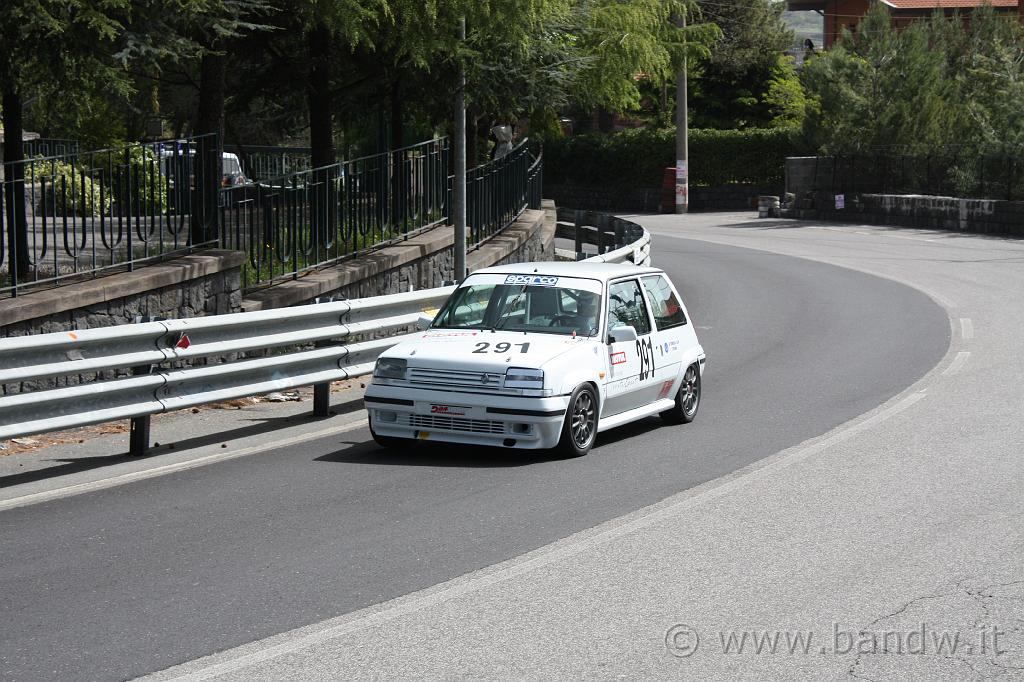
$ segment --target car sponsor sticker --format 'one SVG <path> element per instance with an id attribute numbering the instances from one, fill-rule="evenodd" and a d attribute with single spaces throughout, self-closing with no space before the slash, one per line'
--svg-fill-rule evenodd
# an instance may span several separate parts
<path id="1" fill-rule="evenodd" d="M 430 409 L 431 414 L 449 416 L 464 416 L 468 408 L 460 406 L 456 406 L 437 404 L 431 404 Z"/>
<path id="2" fill-rule="evenodd" d="M 669 394 L 674 383 L 674 380 L 664 381 L 661 387 L 658 397 L 659 400 L 668 397 Z"/>
<path id="3" fill-rule="evenodd" d="M 552 276 L 530 275 L 508 275 L 505 280 L 506 285 L 548 286 L 553 286 L 557 284 L 559 278 Z"/>
<path id="4" fill-rule="evenodd" d="M 626 353 L 624 352 L 616 352 L 611 355 L 611 361 L 612 365 L 624 364 L 627 362 Z"/>

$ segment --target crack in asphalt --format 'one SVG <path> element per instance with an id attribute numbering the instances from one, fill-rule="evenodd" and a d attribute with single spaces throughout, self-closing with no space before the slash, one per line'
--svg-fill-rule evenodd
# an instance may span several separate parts
<path id="1" fill-rule="evenodd" d="M 1004 623 L 993 623 L 993 613 L 990 607 L 992 603 L 1006 601 L 1024 603 L 1024 596 L 993 594 L 996 589 L 1024 585 L 1024 579 L 992 583 L 978 587 L 971 587 L 969 577 L 955 581 L 948 591 L 914 597 L 892 612 L 876 618 L 858 632 L 874 632 L 872 628 L 885 621 L 908 612 L 914 606 L 928 601 L 966 595 L 981 611 L 982 619 L 974 618 L 972 625 L 979 629 L 1000 627 Z M 1014 650 L 1000 647 L 999 641 L 993 641 L 992 650 L 983 652 L 980 656 L 974 653 L 974 644 L 965 644 L 966 654 L 959 652 L 959 633 L 956 633 L 952 654 L 939 652 L 938 657 L 944 660 L 965 665 L 978 679 L 989 680 L 1024 670 L 1024 665 L 1014 665 L 1000 657 Z M 847 675 L 851 678 L 876 682 L 882 682 L 859 669 L 865 656 L 877 653 L 858 651 L 854 660 L 847 670 Z M 1001 635 L 1024 635 L 1024 616 L 1014 618 L 1016 625 L 1000 630 Z M 982 665 L 991 668 L 997 668 L 996 672 L 978 668 Z M 882 651 L 883 655 L 890 652 Z"/>

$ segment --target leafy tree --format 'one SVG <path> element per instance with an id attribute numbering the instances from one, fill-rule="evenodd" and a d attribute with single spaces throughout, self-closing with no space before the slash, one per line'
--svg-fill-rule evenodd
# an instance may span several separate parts
<path id="1" fill-rule="evenodd" d="M 697 0 L 703 19 L 721 28 L 721 39 L 714 44 L 709 58 L 696 69 L 691 87 L 690 106 L 693 111 L 691 119 L 694 126 L 714 128 L 760 127 L 768 125 L 776 115 L 773 103 L 766 98 L 773 80 L 784 79 L 788 76 L 779 61 L 779 55 L 793 45 L 793 33 L 781 18 L 785 4 L 769 0 Z"/>
<path id="2" fill-rule="evenodd" d="M 121 39 L 131 11 L 129 0 L 109 0 L 101 4 L 80 0 L 8 0 L 0 17 L 0 33 L 3 37 L 3 48 L 0 52 L 0 87 L 2 91 L 7 220 L 9 228 L 8 244 L 11 272 L 23 277 L 27 275 L 31 266 L 27 238 L 27 227 L 24 214 L 24 178 L 22 138 L 23 130 L 23 108 L 26 97 L 40 90 L 52 95 L 49 106 L 61 106 L 74 91 L 93 90 L 102 85 L 111 93 L 126 94 L 130 87 L 127 77 L 112 56 L 122 48 Z M 63 84 L 60 90 L 52 86 L 57 83 Z"/>
<path id="3" fill-rule="evenodd" d="M 918 22 L 896 31 L 885 8 L 879 4 L 870 11 L 855 33 L 847 33 L 832 50 L 807 62 L 802 75 L 809 99 L 804 130 L 811 141 L 825 153 L 843 153 L 882 150 L 910 154 L 1005 152 L 1008 146 L 1024 144 L 1024 48 L 1019 24 L 998 17 L 990 6 L 975 10 L 967 29 L 959 15 L 949 18 L 938 12 L 930 21 Z"/>
<path id="4" fill-rule="evenodd" d="M 772 117 L 770 122 L 773 127 L 801 127 L 805 118 L 808 104 L 805 91 L 793 64 L 793 58 L 785 55 L 780 55 L 777 67 L 768 84 L 767 92 L 763 96 L 763 102 L 768 108 Z"/>

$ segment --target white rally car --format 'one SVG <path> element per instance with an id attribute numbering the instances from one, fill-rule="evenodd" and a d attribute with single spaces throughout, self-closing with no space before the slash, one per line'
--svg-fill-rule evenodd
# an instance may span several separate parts
<path id="1" fill-rule="evenodd" d="M 658 413 L 668 423 L 688 423 L 696 417 L 706 357 L 681 299 L 664 271 L 654 268 L 602 263 L 524 263 L 483 269 L 470 275 L 443 305 L 426 331 L 385 351 L 378 360 L 365 396 L 372 435 L 381 446 L 402 446 L 416 439 L 534 449 L 558 448 L 571 457 L 587 454 L 599 432 Z"/>

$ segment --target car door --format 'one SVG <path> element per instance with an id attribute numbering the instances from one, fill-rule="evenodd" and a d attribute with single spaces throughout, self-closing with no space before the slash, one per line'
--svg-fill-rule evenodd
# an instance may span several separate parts
<path id="1" fill-rule="evenodd" d="M 650 388 L 654 381 L 655 368 L 653 342 L 651 338 L 652 329 L 646 303 L 637 278 L 631 278 L 610 283 L 608 290 L 608 341 L 614 334 L 614 328 L 618 326 L 633 326 L 638 336 L 635 340 L 608 342 L 608 369 L 606 381 L 605 405 L 602 413 L 608 415 L 618 414 L 648 403 L 644 396 L 645 390 Z"/>
<path id="2" fill-rule="evenodd" d="M 674 396 L 678 388 L 678 380 L 682 373 L 682 365 L 685 349 L 691 345 L 692 330 L 689 326 L 686 312 L 667 277 L 659 274 L 641 277 L 642 286 L 650 309 L 654 324 L 654 329 L 651 335 L 655 358 L 654 385 L 650 395 L 646 396 L 651 401 Z"/>

